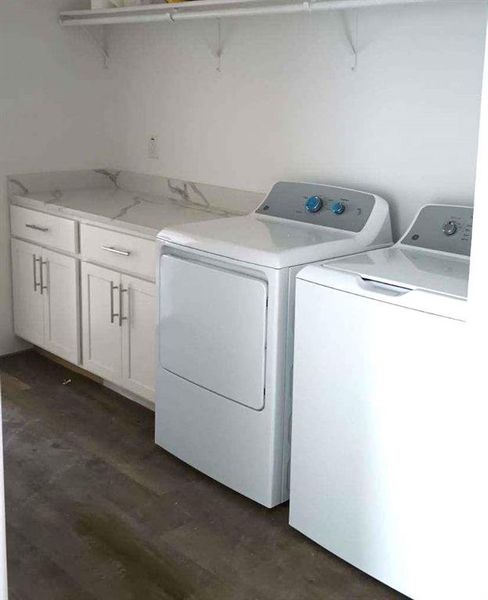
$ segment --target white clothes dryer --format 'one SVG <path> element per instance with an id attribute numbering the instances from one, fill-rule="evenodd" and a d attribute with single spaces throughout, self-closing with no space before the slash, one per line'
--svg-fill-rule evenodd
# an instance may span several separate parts
<path id="1" fill-rule="evenodd" d="M 470 570 L 463 569 L 462 553 L 472 561 L 476 525 L 470 524 L 480 472 L 475 467 L 478 456 L 473 447 L 480 400 L 469 394 L 469 350 L 466 343 L 467 295 L 473 209 L 465 206 L 429 205 L 422 208 L 402 240 L 393 247 L 307 267 L 297 276 L 296 305 L 290 511 L 290 524 L 328 550 L 381 581 L 416 600 L 473 600 L 487 597 L 485 584 L 473 590 L 470 586 L 476 580 Z"/>
<path id="2" fill-rule="evenodd" d="M 283 182 L 275 185 L 261 206 L 251 215 L 171 228 L 160 231 L 159 288 L 159 357 L 156 398 L 156 443 L 187 463 L 240 493 L 268 507 L 274 506 L 288 499 L 289 483 L 292 347 L 295 275 L 303 265 L 320 260 L 357 253 L 368 248 L 383 247 L 391 243 L 390 215 L 386 201 L 372 194 L 331 186 Z"/>

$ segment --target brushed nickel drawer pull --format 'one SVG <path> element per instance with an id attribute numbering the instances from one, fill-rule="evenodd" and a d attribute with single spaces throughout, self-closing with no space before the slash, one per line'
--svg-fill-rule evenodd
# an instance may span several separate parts
<path id="1" fill-rule="evenodd" d="M 49 230 L 49 228 L 36 225 L 32 224 L 25 224 L 25 227 L 31 229 L 42 232 L 48 232 Z"/>
<path id="2" fill-rule="evenodd" d="M 102 249 L 109 252 L 119 255 L 125 256 L 129 257 L 131 253 L 128 251 L 124 250 L 120 250 L 112 247 L 106 246 L 102 246 Z"/>

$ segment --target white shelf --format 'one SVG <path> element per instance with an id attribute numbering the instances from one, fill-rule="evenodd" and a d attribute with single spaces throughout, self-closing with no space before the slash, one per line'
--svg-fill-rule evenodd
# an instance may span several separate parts
<path id="1" fill-rule="evenodd" d="M 167 21 L 172 22 L 180 20 L 207 18 L 217 18 L 312 12 L 353 9 L 383 6 L 422 4 L 450 4 L 485 3 L 485 0 L 307 0 L 195 0 L 168 4 L 157 4 L 119 8 L 113 8 L 90 10 L 77 10 L 60 13 L 60 21 L 62 25 L 69 26 L 108 25 L 131 23 L 143 23 Z"/>

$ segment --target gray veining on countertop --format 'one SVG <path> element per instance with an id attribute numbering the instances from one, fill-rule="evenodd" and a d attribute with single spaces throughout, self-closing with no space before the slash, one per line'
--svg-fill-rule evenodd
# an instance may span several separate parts
<path id="1" fill-rule="evenodd" d="M 207 220 L 250 213 L 262 200 L 265 194 L 171 179 L 164 177 L 103 169 L 88 171 L 16 175 L 8 178 L 8 188 L 11 202 L 25 207 L 83 220 L 103 223 L 119 229 L 128 230 L 152 237 L 165 227 L 177 225 L 186 222 Z"/>

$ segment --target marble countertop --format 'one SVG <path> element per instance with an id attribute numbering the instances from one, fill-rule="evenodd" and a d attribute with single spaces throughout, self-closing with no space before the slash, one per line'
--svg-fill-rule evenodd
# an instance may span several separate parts
<path id="1" fill-rule="evenodd" d="M 207 208 L 199 208 L 191 205 L 185 206 L 171 200 L 164 200 L 152 201 L 123 190 L 90 189 L 64 192 L 60 197 L 53 198 L 52 194 L 44 192 L 31 194 L 24 196 L 16 195 L 12 197 L 13 203 L 26 207 L 67 217 L 77 218 L 83 221 L 97 222 L 107 224 L 120 229 L 133 231 L 154 238 L 160 230 L 166 227 L 193 221 L 201 221 L 239 214 L 229 211 Z"/>
<path id="2" fill-rule="evenodd" d="M 200 185 L 187 182 L 175 182 L 166 178 L 160 178 L 165 187 L 159 187 L 160 194 L 154 193 L 154 176 L 146 176 L 151 179 L 150 186 L 140 178 L 145 177 L 134 173 L 132 186 L 127 183 L 130 179 L 130 175 L 125 174 L 124 187 L 113 181 L 108 182 L 105 180 L 98 185 L 84 189 L 70 189 L 67 182 L 60 190 L 54 175 L 51 184 L 46 180 L 47 174 L 42 174 L 42 185 L 33 185 L 34 176 L 19 176 L 9 178 L 9 196 L 12 203 L 37 210 L 71 218 L 108 225 L 112 228 L 134 232 L 153 239 L 162 228 L 189 222 L 201 221 L 249 213 L 262 201 L 264 194 Z M 136 185 L 143 191 L 133 191 Z M 89 181 L 90 186 L 99 182 Z M 51 187 L 50 191 L 41 190 Z"/>

